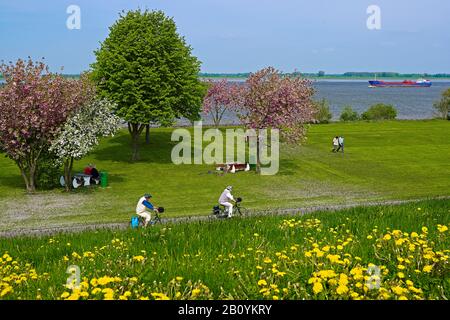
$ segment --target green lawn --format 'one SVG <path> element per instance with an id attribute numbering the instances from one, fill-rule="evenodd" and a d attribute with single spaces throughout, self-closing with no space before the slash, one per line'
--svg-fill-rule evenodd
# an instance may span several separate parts
<path id="1" fill-rule="evenodd" d="M 57 299 L 61 298 L 118 299 L 160 298 L 181 299 L 424 299 L 448 299 L 450 292 L 450 269 L 449 265 L 450 245 L 450 200 L 433 200 L 395 206 L 362 207 L 332 212 L 319 212 L 302 216 L 269 216 L 177 224 L 159 225 L 145 229 L 109 230 L 56 235 L 37 238 L 29 237 L 1 239 L 0 248 L 0 299 Z M 63 288 L 69 275 L 65 272 L 69 265 L 77 265 L 80 271 L 81 291 Z M 368 288 L 369 275 L 376 275 L 379 270 L 379 287 Z"/>
<path id="2" fill-rule="evenodd" d="M 75 163 L 75 171 L 81 171 L 86 164 L 94 162 L 100 170 L 109 172 L 109 187 L 79 190 L 71 194 L 66 194 L 61 190 L 45 191 L 29 197 L 25 194 L 21 177 L 14 163 L 4 157 L 0 158 L 0 225 L 0 231 L 16 229 L 70 225 L 76 223 L 124 222 L 129 220 L 138 199 L 145 192 L 153 193 L 155 204 L 165 206 L 167 216 L 208 215 L 225 185 L 234 185 L 234 194 L 242 197 L 247 207 L 255 209 L 300 207 L 324 204 L 360 203 L 391 199 L 411 199 L 450 195 L 450 121 L 428 120 L 424 121 L 404 121 L 341 123 L 311 126 L 306 144 L 294 147 L 282 146 L 280 170 L 276 176 L 262 176 L 249 172 L 220 176 L 214 173 L 214 167 L 205 165 L 173 165 L 170 159 L 171 149 L 175 143 L 170 141 L 172 129 L 155 129 L 151 131 L 151 145 L 142 144 L 141 162 L 131 164 L 130 137 L 126 131 L 105 140 L 86 158 Z M 331 138 L 336 135 L 343 135 L 345 139 L 345 154 L 331 154 Z"/>

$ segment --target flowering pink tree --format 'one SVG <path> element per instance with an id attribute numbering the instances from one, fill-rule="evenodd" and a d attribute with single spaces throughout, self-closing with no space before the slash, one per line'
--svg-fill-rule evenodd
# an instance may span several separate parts
<path id="1" fill-rule="evenodd" d="M 237 97 L 237 93 L 239 92 L 239 87 L 237 84 L 233 84 L 229 83 L 226 79 L 222 79 L 224 80 L 216 81 L 208 80 L 208 90 L 206 95 L 203 101 L 203 112 L 208 115 L 210 115 L 216 128 L 219 126 L 224 114 L 227 110 L 229 111 L 234 109 L 236 104 L 235 97 Z"/>
<path id="2" fill-rule="evenodd" d="M 1 64 L 0 70 L 6 82 L 5 86 L 0 89 L 0 143 L 7 156 L 16 162 L 20 170 L 28 192 L 34 192 L 37 166 L 40 157 L 43 151 L 49 147 L 51 142 L 56 136 L 70 114 L 92 97 L 93 89 L 83 79 L 77 80 L 69 80 L 49 72 L 47 66 L 42 62 L 34 63 L 31 59 L 24 61 L 19 59 L 15 64 Z"/>
<path id="3" fill-rule="evenodd" d="M 306 128 L 305 124 L 313 120 L 315 113 L 314 105 L 312 99 L 314 92 L 310 82 L 304 78 L 283 76 L 280 72 L 272 67 L 268 67 L 250 75 L 240 92 L 238 101 L 239 109 L 239 117 L 244 125 L 248 128 L 254 129 L 258 137 L 257 142 L 257 166 L 258 172 L 260 167 L 259 156 L 259 129 L 274 128 L 279 129 L 282 137 L 287 141 L 293 143 L 298 142 L 305 138 L 306 134 Z"/>

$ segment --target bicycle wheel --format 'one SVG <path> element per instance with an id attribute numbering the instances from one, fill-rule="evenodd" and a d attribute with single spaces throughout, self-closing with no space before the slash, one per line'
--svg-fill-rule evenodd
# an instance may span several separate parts
<path id="1" fill-rule="evenodd" d="M 243 216 L 248 214 L 248 209 L 247 209 L 244 207 L 237 207 L 236 209 L 236 213 L 237 212 L 239 216 Z"/>

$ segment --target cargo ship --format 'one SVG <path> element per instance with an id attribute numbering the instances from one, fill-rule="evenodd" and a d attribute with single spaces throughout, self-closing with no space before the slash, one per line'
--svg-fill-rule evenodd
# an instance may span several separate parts
<path id="1" fill-rule="evenodd" d="M 423 79 L 420 79 L 416 81 L 407 80 L 401 81 L 393 81 L 373 80 L 369 81 L 369 87 L 375 88 L 373 87 L 431 87 L 432 83 L 431 81 Z"/>

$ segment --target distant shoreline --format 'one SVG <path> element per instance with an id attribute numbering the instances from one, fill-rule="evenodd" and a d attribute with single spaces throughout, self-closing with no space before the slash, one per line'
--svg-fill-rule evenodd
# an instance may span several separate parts
<path id="1" fill-rule="evenodd" d="M 378 80 L 416 80 L 420 78 L 424 78 L 430 80 L 437 80 L 450 81 L 450 74 L 435 74 L 431 75 L 409 74 L 401 74 L 393 76 L 385 75 L 381 75 L 384 73 L 379 73 L 377 77 Z M 303 77 L 312 80 L 354 80 L 367 81 L 372 80 L 376 77 L 371 77 L 367 75 L 361 76 L 350 76 L 343 74 L 333 74 L 320 76 L 308 73 L 298 73 Z M 249 77 L 249 73 L 240 73 L 236 74 L 232 73 L 225 73 L 221 74 L 213 73 L 200 73 L 199 77 L 203 79 L 222 79 L 241 80 L 245 80 Z M 73 78 L 77 79 L 81 76 L 78 74 L 64 74 L 63 76 L 67 78 Z M 4 78 L 0 75 L 0 82 L 4 82 Z M 292 75 L 293 74 L 285 73 L 288 75 Z"/>
<path id="2" fill-rule="evenodd" d="M 340 76 L 331 76 L 333 75 L 327 76 L 327 75 L 319 77 L 318 76 L 302 75 L 304 78 L 312 80 L 354 80 L 367 81 L 372 80 L 375 78 L 365 77 Z M 231 75 L 212 75 L 202 74 L 199 78 L 208 79 L 225 79 L 242 80 L 246 80 L 248 76 L 240 76 L 229 74 Z M 377 77 L 378 80 L 416 80 L 424 77 L 416 76 L 417 77 L 411 76 L 397 76 L 393 77 Z M 427 76 L 426 79 L 431 80 L 439 80 L 450 81 L 450 76 L 446 77 Z"/>

